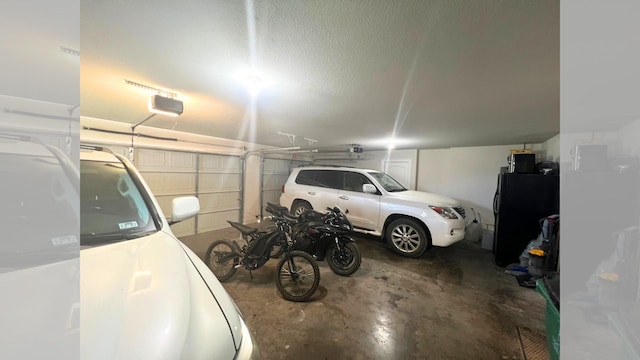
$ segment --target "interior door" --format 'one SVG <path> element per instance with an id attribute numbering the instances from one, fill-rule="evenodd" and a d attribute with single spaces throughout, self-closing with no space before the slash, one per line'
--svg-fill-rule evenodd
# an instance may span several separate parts
<path id="1" fill-rule="evenodd" d="M 383 160 L 382 167 L 383 171 L 399 182 L 403 186 L 408 189 L 413 189 L 411 181 L 411 160 L 408 159 L 404 160 Z"/>
<path id="2" fill-rule="evenodd" d="M 363 184 L 373 184 L 364 175 L 354 172 L 344 171 L 344 183 L 338 195 L 338 205 L 347 215 L 354 227 L 370 230 L 375 230 L 377 226 L 379 217 L 379 211 L 380 195 L 376 194 L 366 193 L 362 192 Z"/>

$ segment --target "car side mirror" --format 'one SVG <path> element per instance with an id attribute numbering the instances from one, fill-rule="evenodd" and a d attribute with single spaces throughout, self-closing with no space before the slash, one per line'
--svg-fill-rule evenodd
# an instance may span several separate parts
<path id="1" fill-rule="evenodd" d="M 376 194 L 377 192 L 377 191 L 376 187 L 372 184 L 363 184 L 363 192 L 366 193 Z"/>
<path id="2" fill-rule="evenodd" d="M 199 201 L 197 197 L 193 196 L 187 196 L 183 197 L 174 198 L 172 202 L 172 213 L 171 220 L 170 224 L 174 224 L 181 221 L 188 219 L 199 213 L 200 207 Z"/>

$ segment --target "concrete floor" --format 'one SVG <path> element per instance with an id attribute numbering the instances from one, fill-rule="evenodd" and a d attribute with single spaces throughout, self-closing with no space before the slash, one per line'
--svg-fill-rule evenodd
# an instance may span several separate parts
<path id="1" fill-rule="evenodd" d="M 447 248 L 433 248 L 418 259 L 409 259 L 394 254 L 382 240 L 367 236 L 356 236 L 356 242 L 362 253 L 362 266 L 352 277 L 342 277 L 333 273 L 324 261 L 319 263 L 321 274 L 320 286 L 310 303 L 295 303 L 284 300 L 278 292 L 274 280 L 275 259 L 254 272 L 251 280 L 248 271 L 241 269 L 224 286 L 236 302 L 260 348 L 262 359 L 525 359 L 519 336 L 519 329 L 541 336 L 545 333 L 544 309 L 546 301 L 533 290 L 519 287 L 514 277 L 503 273 L 503 269 L 494 265 L 491 252 L 483 249 L 477 244 L 463 241 Z M 239 233 L 231 228 L 188 237 L 181 239 L 202 258 L 209 244 L 219 238 L 236 239 Z"/>

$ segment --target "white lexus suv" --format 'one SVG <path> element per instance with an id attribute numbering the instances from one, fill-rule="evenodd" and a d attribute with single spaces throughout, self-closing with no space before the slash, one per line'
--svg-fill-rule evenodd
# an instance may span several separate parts
<path id="1" fill-rule="evenodd" d="M 289 208 L 292 213 L 297 215 L 308 209 L 322 210 L 328 207 L 338 206 L 346 213 L 353 224 L 354 230 L 378 236 L 384 236 L 393 250 L 401 255 L 409 257 L 420 257 L 429 246 L 445 247 L 465 238 L 465 210 L 456 200 L 446 196 L 424 192 L 408 190 L 390 176 L 380 171 L 342 167 L 312 166 L 293 169 L 282 190 L 280 204 Z"/>

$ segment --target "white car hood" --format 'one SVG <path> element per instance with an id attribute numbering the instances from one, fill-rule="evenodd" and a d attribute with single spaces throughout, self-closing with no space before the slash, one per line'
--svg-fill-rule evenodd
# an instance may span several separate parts
<path id="1" fill-rule="evenodd" d="M 460 206 L 458 202 L 454 199 L 450 197 L 443 195 L 426 192 L 410 190 L 399 192 L 392 192 L 387 196 L 394 198 L 401 199 L 407 201 L 412 201 L 424 203 L 429 205 L 447 207 L 455 207 Z"/>
<path id="2" fill-rule="evenodd" d="M 103 359 L 126 358 L 135 359 L 182 358 L 197 359 L 201 358 L 234 359 L 236 348 L 229 324 L 235 328 L 239 320 L 236 312 L 227 311 L 228 320 L 200 275 L 178 241 L 163 231 L 138 239 L 81 250 L 80 308 L 81 350 L 80 359 Z M 219 297 L 229 297 L 224 291 Z"/>

